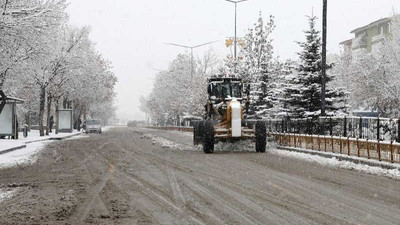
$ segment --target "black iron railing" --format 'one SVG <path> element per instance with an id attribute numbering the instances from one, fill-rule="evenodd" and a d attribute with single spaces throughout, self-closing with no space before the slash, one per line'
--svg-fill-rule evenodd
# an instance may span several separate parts
<path id="1" fill-rule="evenodd" d="M 395 119 L 374 117 L 328 117 L 310 118 L 294 119 L 286 117 L 288 118 L 265 120 L 267 128 L 267 132 L 274 133 L 290 133 L 297 134 L 320 135 L 325 135 L 334 136 L 355 138 L 372 140 L 391 141 L 400 142 L 400 124 L 399 119 Z M 254 121 L 247 121 L 250 126 L 256 122 Z"/>

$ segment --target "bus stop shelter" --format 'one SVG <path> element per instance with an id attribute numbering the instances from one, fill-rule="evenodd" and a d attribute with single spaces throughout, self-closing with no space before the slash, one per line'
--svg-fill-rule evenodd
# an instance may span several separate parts
<path id="1" fill-rule="evenodd" d="M 64 133 L 72 133 L 73 131 L 73 110 L 71 109 L 59 109 L 57 112 L 57 119 L 56 128 L 57 132 Z"/>
<path id="2" fill-rule="evenodd" d="M 21 99 L 13 97 L 6 96 L 3 91 L 0 90 L 0 138 L 9 137 L 13 139 L 18 139 L 18 122 L 16 112 L 17 108 L 16 107 L 17 104 L 22 104 L 24 101 Z"/>

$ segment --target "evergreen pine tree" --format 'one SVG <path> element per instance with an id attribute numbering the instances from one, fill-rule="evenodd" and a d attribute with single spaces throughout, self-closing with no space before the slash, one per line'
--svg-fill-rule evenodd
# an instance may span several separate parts
<path id="1" fill-rule="evenodd" d="M 275 116 L 287 116 L 295 110 L 289 103 L 292 94 L 298 93 L 299 87 L 295 82 L 298 76 L 297 75 L 296 66 L 298 65 L 294 61 L 290 60 L 286 60 L 285 62 L 280 64 L 280 66 L 276 80 L 275 96 L 277 96 L 278 104 L 275 104 L 272 110 Z"/>
<path id="2" fill-rule="evenodd" d="M 294 78 L 292 83 L 293 85 L 287 89 L 288 93 L 288 99 L 285 101 L 288 103 L 288 107 L 291 109 L 289 115 L 293 117 L 298 117 L 319 116 L 321 112 L 322 61 L 321 58 L 321 43 L 320 32 L 316 30 L 315 25 L 317 18 L 314 16 L 309 17 L 309 30 L 305 31 L 306 37 L 306 42 L 298 42 L 302 50 L 299 54 L 299 59 L 298 74 Z M 326 109 L 327 113 L 333 113 L 338 110 L 337 103 L 342 102 L 344 95 L 343 91 L 336 89 L 331 89 L 326 85 Z M 326 84 L 334 78 L 327 73 Z"/>
<path id="3" fill-rule="evenodd" d="M 267 65 L 269 66 L 263 66 L 258 82 L 258 98 L 254 105 L 257 117 L 266 118 L 273 118 L 277 116 L 281 111 L 280 100 L 284 89 L 281 88 L 285 85 L 283 78 L 284 78 L 284 68 L 285 64 L 281 63 L 278 58 L 274 60 Z"/>

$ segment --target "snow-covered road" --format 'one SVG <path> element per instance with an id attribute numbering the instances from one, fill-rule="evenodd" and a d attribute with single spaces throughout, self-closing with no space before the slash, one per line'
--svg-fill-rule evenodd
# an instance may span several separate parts
<path id="1" fill-rule="evenodd" d="M 41 152 L 35 164 L 4 169 L 0 171 L 0 189 L 10 191 L 17 189 L 12 195 L 0 202 L 0 224 L 18 222 L 26 224 L 51 224 L 58 223 L 81 224 L 85 223 L 100 224 L 394 224 L 400 222 L 400 181 L 382 176 L 377 176 L 319 163 L 315 161 L 297 158 L 271 150 L 264 154 L 259 154 L 249 149 L 245 151 L 231 151 L 223 147 L 214 154 L 208 155 L 191 145 L 191 134 L 128 128 L 116 128 L 100 135 L 92 135 L 87 138 L 62 141 L 46 146 Z"/>
<path id="2" fill-rule="evenodd" d="M 390 165 L 393 167 L 397 167 L 397 169 L 386 169 L 375 166 L 371 166 L 353 162 L 340 160 L 334 157 L 328 158 L 310 154 L 283 150 L 278 150 L 273 143 L 268 143 L 268 153 L 271 154 L 283 157 L 295 158 L 309 162 L 317 163 L 323 166 L 352 170 L 354 170 L 363 173 L 372 174 L 380 176 L 384 176 L 395 179 L 400 180 L 400 165 Z M 147 137 L 151 138 L 154 142 L 166 148 L 181 150 L 189 150 L 202 151 L 202 146 L 193 146 L 193 138 L 192 133 L 175 131 L 166 131 L 150 129 L 143 129 L 143 131 L 147 133 Z M 215 147 L 217 153 L 226 152 L 224 153 L 235 152 L 250 152 L 254 151 L 254 144 L 250 141 L 232 143 L 218 143 Z M 359 158 L 352 157 L 355 159 L 360 160 Z M 381 163 L 384 164 L 391 164 L 389 163 Z"/>

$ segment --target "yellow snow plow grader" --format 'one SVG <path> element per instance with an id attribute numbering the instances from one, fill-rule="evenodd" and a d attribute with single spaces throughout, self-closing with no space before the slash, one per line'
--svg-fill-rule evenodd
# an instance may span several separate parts
<path id="1" fill-rule="evenodd" d="M 248 111 L 249 99 L 249 86 L 247 86 L 245 93 L 248 96 L 243 96 L 243 84 L 241 79 L 229 77 L 213 77 L 208 80 L 208 98 L 205 110 L 204 120 L 197 122 L 194 126 L 193 133 L 194 145 L 202 144 L 204 153 L 214 153 L 214 144 L 220 141 L 227 142 L 235 142 L 240 140 L 249 139 L 255 140 L 256 152 L 265 152 L 266 148 L 266 127 L 264 122 L 260 121 L 256 121 L 255 126 L 248 126 L 248 123 L 244 119 L 244 114 Z"/>

